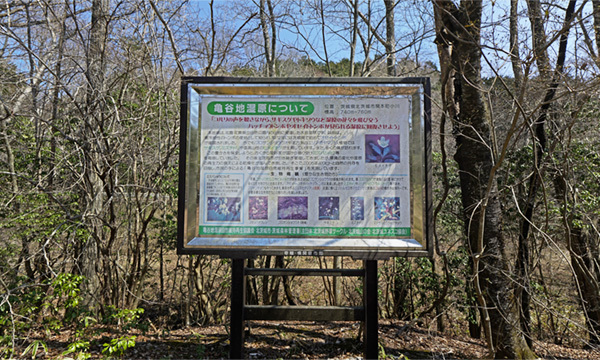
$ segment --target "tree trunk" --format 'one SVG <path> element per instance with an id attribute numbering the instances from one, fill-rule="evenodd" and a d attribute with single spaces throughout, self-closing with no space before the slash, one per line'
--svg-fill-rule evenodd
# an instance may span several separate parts
<path id="1" fill-rule="evenodd" d="M 541 8 L 539 0 L 529 0 L 529 15 L 533 33 L 534 45 L 534 50 L 541 78 L 549 83 L 537 120 L 531 126 L 534 130 L 532 136 L 535 152 L 532 168 L 533 175 L 529 179 L 528 191 L 524 202 L 521 206 L 525 217 L 521 220 L 518 244 L 518 256 L 516 266 L 521 286 L 517 288 L 516 295 L 521 304 L 521 323 L 528 345 L 532 346 L 533 342 L 531 334 L 530 295 L 530 243 L 529 239 L 530 225 L 533 218 L 536 197 L 541 180 L 541 170 L 546 149 L 547 140 L 545 127 L 551 103 L 554 99 L 558 86 L 558 80 L 562 74 L 566 55 L 569 30 L 575 7 L 575 0 L 570 1 L 566 11 L 564 23 L 554 75 L 551 75 L 546 47 L 546 39 L 545 32 L 541 23 Z"/>
<path id="2" fill-rule="evenodd" d="M 521 324 L 529 346 L 532 346 L 530 310 L 530 283 L 529 279 L 530 265 L 529 232 L 535 206 L 535 201 L 541 180 L 541 170 L 546 149 L 547 139 L 545 129 L 545 124 L 547 120 L 550 106 L 554 99 L 558 86 L 558 81 L 561 76 L 565 61 L 570 24 L 574 16 L 575 0 L 571 0 L 567 8 L 563 28 L 565 29 L 562 34 L 560 40 L 558 57 L 554 73 L 551 78 L 545 41 L 546 37 L 542 27 L 532 25 L 533 36 L 535 48 L 536 60 L 540 69 L 545 68 L 545 71 L 541 72 L 542 79 L 546 80 L 549 84 L 536 122 L 530 126 L 534 129 L 533 140 L 535 148 L 535 155 L 532 170 L 533 174 L 530 178 L 527 195 L 524 203 L 521 207 L 525 216 L 521 221 L 519 238 L 518 257 L 516 267 L 522 286 L 518 288 L 517 295 L 521 303 Z M 539 0 L 530 0 L 530 22 L 535 25 L 539 20 L 540 14 L 535 13 L 540 10 Z"/>
<path id="3" fill-rule="evenodd" d="M 353 20 L 352 35 L 352 41 L 350 47 L 350 60 L 349 77 L 354 77 L 354 66 L 356 50 L 357 39 L 358 31 L 359 31 L 358 26 L 358 7 L 359 3 L 358 0 L 354 0 L 352 4 L 352 16 Z"/>
<path id="4" fill-rule="evenodd" d="M 567 189 L 571 188 L 565 175 L 569 169 L 564 169 L 564 173 L 555 175 L 554 183 L 558 200 L 562 202 L 561 208 L 565 230 L 565 235 L 580 301 L 586 321 L 590 343 L 597 345 L 600 343 L 600 244 L 597 236 L 586 234 L 580 225 L 585 222 L 577 209 L 577 189 L 572 190 L 571 195 Z"/>
<path id="5" fill-rule="evenodd" d="M 575 221 L 571 221 L 571 226 L 568 231 L 569 249 L 571 260 L 581 294 L 581 299 L 588 329 L 589 339 L 590 343 L 596 345 L 600 344 L 600 285 L 599 281 L 600 277 L 599 270 L 597 266 L 599 248 L 598 242 L 593 240 L 589 235 L 585 233 L 581 227 L 575 225 Z"/>
<path id="6" fill-rule="evenodd" d="M 85 278 L 87 288 L 85 292 L 89 297 L 86 301 L 86 305 L 90 306 L 100 291 L 99 278 L 99 248 L 102 241 L 103 224 L 100 218 L 103 206 L 103 184 L 99 174 L 101 165 L 100 152 L 97 146 L 99 141 L 96 137 L 98 133 L 97 124 L 103 115 L 101 94 L 104 88 L 105 49 L 108 29 L 108 0 L 93 0 L 89 44 L 87 51 L 87 69 L 86 73 L 88 84 L 86 97 L 87 113 L 86 123 L 83 125 L 81 134 L 82 142 L 85 146 L 84 151 L 85 166 L 86 194 L 84 194 L 86 200 L 85 217 L 90 225 L 90 236 L 83 248 L 83 255 L 80 259 L 80 267 Z"/>
<path id="7" fill-rule="evenodd" d="M 523 79 L 523 73 L 521 67 L 522 63 L 520 57 L 519 45 L 518 26 L 518 0 L 511 0 L 510 17 L 509 25 L 510 49 L 511 61 L 515 82 L 515 94 L 517 94 L 522 85 Z"/>
<path id="8" fill-rule="evenodd" d="M 462 1 L 458 8 L 451 2 L 435 1 L 437 42 L 440 52 L 449 54 L 451 62 L 446 64 L 441 57 L 440 65 L 452 67 L 458 73 L 453 84 L 446 84 L 454 87 L 454 98 L 445 100 L 455 102 L 453 108 L 458 110 L 454 118 L 454 131 L 456 135 L 457 149 L 455 155 L 460 174 L 461 196 L 467 236 L 474 263 L 474 282 L 480 305 L 484 313 L 484 329 L 489 346 L 495 358 L 536 358 L 520 332 L 519 310 L 514 294 L 507 258 L 504 252 L 505 243 L 502 231 L 502 214 L 500 201 L 497 194 L 497 186 L 494 177 L 494 161 L 490 136 L 490 117 L 482 91 L 481 68 L 480 30 L 482 7 L 482 1 Z"/>
<path id="9" fill-rule="evenodd" d="M 327 43 L 326 36 L 326 29 L 325 12 L 324 7 L 323 0 L 321 0 L 320 3 L 320 9 L 319 14 L 320 12 L 321 26 L 321 35 L 323 44 L 323 48 L 325 59 L 325 63 L 327 68 L 328 74 L 331 78 L 332 74 L 331 65 L 329 59 Z"/>
<path id="10" fill-rule="evenodd" d="M 272 0 L 260 0 L 260 20 L 264 42 L 264 50 L 266 62 L 266 77 L 274 77 L 276 73 L 275 56 L 277 39 L 274 15 L 273 7 L 271 1 Z"/>
<path id="11" fill-rule="evenodd" d="M 530 21 L 532 33 L 533 49 L 535 55 L 536 61 L 541 78 L 549 78 L 550 64 L 546 49 L 546 39 L 544 25 L 544 21 L 542 15 L 541 5 L 539 0 L 527 0 L 528 10 L 528 14 Z"/>
<path id="12" fill-rule="evenodd" d="M 478 306 L 477 297 L 474 284 L 474 279 L 469 277 L 465 283 L 465 291 L 467 300 L 468 312 L 469 334 L 470 337 L 476 339 L 480 339 L 481 335 L 482 327 L 480 319 L 482 319 L 481 312 Z M 472 275 L 475 271 L 473 259 L 469 257 L 469 268 Z"/>
<path id="13" fill-rule="evenodd" d="M 597 60 L 600 64 L 600 0 L 592 0 L 593 9 L 594 25 L 593 24 L 595 35 L 597 56 Z"/>
<path id="14" fill-rule="evenodd" d="M 386 10 L 385 14 L 386 26 L 386 42 L 385 46 L 387 59 L 386 61 L 387 65 L 387 76 L 396 76 L 396 65 L 395 42 L 396 44 L 395 35 L 395 27 L 394 16 L 395 0 L 384 0 Z"/>

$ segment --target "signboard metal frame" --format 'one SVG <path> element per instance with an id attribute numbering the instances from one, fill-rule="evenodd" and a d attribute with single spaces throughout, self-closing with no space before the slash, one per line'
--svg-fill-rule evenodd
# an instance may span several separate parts
<path id="1" fill-rule="evenodd" d="M 233 258 L 250 258 L 263 255 L 351 256 L 356 259 L 370 260 L 401 256 L 432 256 L 432 211 L 431 150 L 431 120 L 430 83 L 428 78 L 244 78 L 222 77 L 183 77 L 181 85 L 180 131 L 180 155 L 177 252 L 181 254 L 202 254 Z M 353 238 L 346 236 L 293 237 L 275 236 L 262 237 L 240 236 L 199 236 L 201 206 L 200 202 L 201 150 L 202 99 L 216 96 L 245 99 L 255 97 L 286 97 L 299 99 L 325 97 L 371 99 L 397 97 L 407 98 L 410 105 L 408 115 L 410 166 L 411 235 L 394 238 L 380 239 L 376 237 L 361 237 Z"/>

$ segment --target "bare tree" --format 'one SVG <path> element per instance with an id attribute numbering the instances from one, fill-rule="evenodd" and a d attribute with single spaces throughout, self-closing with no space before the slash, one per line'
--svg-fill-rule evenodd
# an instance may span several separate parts
<path id="1" fill-rule="evenodd" d="M 355 65 L 354 67 L 356 52 L 357 36 L 359 31 L 358 26 L 358 12 L 359 2 L 360 1 L 356 0 L 352 3 L 350 0 L 350 6 L 352 10 L 351 17 L 353 22 L 352 31 L 352 39 L 350 45 L 350 63 L 349 76 L 352 77 L 354 76 L 354 71 Z"/>
<path id="2" fill-rule="evenodd" d="M 536 149 L 533 167 L 533 175 L 530 179 L 525 203 L 522 207 L 524 216 L 521 222 L 521 230 L 519 238 L 519 243 L 517 267 L 521 280 L 520 294 L 521 308 L 521 324 L 530 347 L 533 342 L 530 329 L 530 283 L 529 276 L 530 253 L 528 235 L 535 205 L 535 200 L 541 180 L 539 172 L 546 149 L 547 139 L 544 128 L 548 114 L 549 108 L 556 94 L 558 82 L 562 75 L 566 54 L 566 50 L 569 33 L 574 16 L 575 8 L 575 1 L 570 1 L 566 13 L 560 43 L 559 52 L 552 81 L 549 85 L 537 119 L 531 126 L 534 133 L 533 140 Z M 548 46 L 544 30 L 541 24 L 540 3 L 536 0 L 530 0 L 528 4 L 534 42 L 534 53 L 542 78 L 547 78 L 551 71 L 546 50 Z"/>
<path id="3" fill-rule="evenodd" d="M 519 326 L 519 314 L 518 303 L 514 301 L 502 224 L 502 211 L 495 176 L 498 166 L 494 162 L 490 132 L 490 115 L 485 101 L 481 73 L 481 63 L 482 51 L 480 46 L 482 1 L 463 1 L 457 6 L 451 2 L 435 1 L 437 43 L 446 95 L 444 108 L 451 112 L 457 146 L 455 156 L 460 172 L 461 193 L 467 237 L 474 264 L 473 277 L 477 295 L 483 314 L 482 320 L 488 344 L 493 356 L 497 358 L 535 358 L 534 354 L 526 343 Z"/>
<path id="4" fill-rule="evenodd" d="M 395 36 L 395 32 L 394 11 L 396 4 L 394 0 L 384 0 L 385 5 L 386 33 L 386 42 L 385 46 L 387 58 L 387 72 L 388 76 L 396 76 L 396 56 L 395 45 L 396 41 Z"/>
<path id="5" fill-rule="evenodd" d="M 274 9 L 271 0 L 260 0 L 259 8 L 260 10 L 260 21 L 264 43 L 263 42 L 264 49 L 266 73 L 266 77 L 273 77 L 276 73 L 276 58 L 277 36 L 277 29 L 276 27 Z"/>
<path id="6" fill-rule="evenodd" d="M 82 127 L 79 136 L 83 145 L 81 149 L 86 171 L 83 175 L 86 189 L 85 195 L 86 203 L 84 218 L 90 225 L 90 239 L 84 243 L 79 263 L 82 273 L 87 278 L 87 302 L 92 306 L 100 290 L 100 283 L 98 278 L 100 274 L 99 261 L 99 250 L 105 235 L 104 228 L 101 217 L 105 199 L 105 188 L 101 177 L 104 172 L 101 154 L 105 152 L 102 148 L 105 143 L 100 135 L 104 130 L 106 108 L 103 103 L 102 97 L 105 87 L 104 75 L 105 71 L 106 43 L 108 36 L 109 10 L 107 0 L 93 0 L 92 5 L 91 21 L 86 59 L 87 63 L 86 76 L 87 80 L 86 95 L 86 111 L 83 115 L 87 118 Z"/>

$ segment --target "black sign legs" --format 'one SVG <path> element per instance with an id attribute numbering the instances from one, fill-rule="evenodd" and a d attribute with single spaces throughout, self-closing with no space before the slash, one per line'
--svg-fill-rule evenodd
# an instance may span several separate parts
<path id="1" fill-rule="evenodd" d="M 263 269 L 251 268 L 245 269 L 245 259 L 232 259 L 231 309 L 230 324 L 230 359 L 244 359 L 244 320 L 281 320 L 285 321 L 300 320 L 333 321 L 364 321 L 364 359 L 378 359 L 378 291 L 377 260 L 364 260 L 364 269 L 281 269 L 269 268 Z M 364 284 L 363 289 L 364 303 L 362 307 L 318 306 L 269 306 L 245 305 L 246 295 L 245 289 L 247 276 L 287 276 L 291 275 L 308 276 L 354 276 L 363 277 Z"/>
<path id="2" fill-rule="evenodd" d="M 365 275 L 363 279 L 364 283 L 363 289 L 365 314 L 364 327 L 364 342 L 365 350 L 364 359 L 378 359 L 378 288 L 377 265 L 377 260 L 365 260 L 364 263 Z"/>
<path id="3" fill-rule="evenodd" d="M 232 272 L 230 322 L 230 359 L 243 359 L 244 331 L 244 308 L 246 295 L 244 269 L 244 259 L 232 259 Z"/>

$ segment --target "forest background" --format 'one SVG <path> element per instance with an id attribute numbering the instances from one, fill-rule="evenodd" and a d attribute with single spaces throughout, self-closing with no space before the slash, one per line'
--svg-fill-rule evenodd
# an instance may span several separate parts
<path id="1" fill-rule="evenodd" d="M 4 0 L 0 5 L 0 354 L 4 357 L 71 357 L 126 356 L 136 344 L 135 332 L 164 332 L 185 327 L 228 323 L 229 260 L 205 256 L 177 256 L 175 250 L 179 136 L 179 84 L 182 75 L 276 77 L 430 77 L 432 82 L 435 257 L 431 259 L 392 259 L 380 263 L 380 317 L 450 335 L 485 339 L 487 355 L 499 358 L 534 358 L 550 343 L 594 350 L 600 342 L 600 121 L 600 0 L 540 1 L 305 0 L 300 2 L 277 0 L 228 1 L 90 0 Z M 361 284 L 324 277 L 310 283 L 296 277 L 281 281 L 257 277 L 250 281 L 248 302 L 270 304 L 359 305 Z M 261 257 L 255 260 L 253 266 L 359 266 L 350 258 Z M 62 333 L 62 343 L 51 341 Z M 108 328 L 111 335 L 96 335 Z"/>

